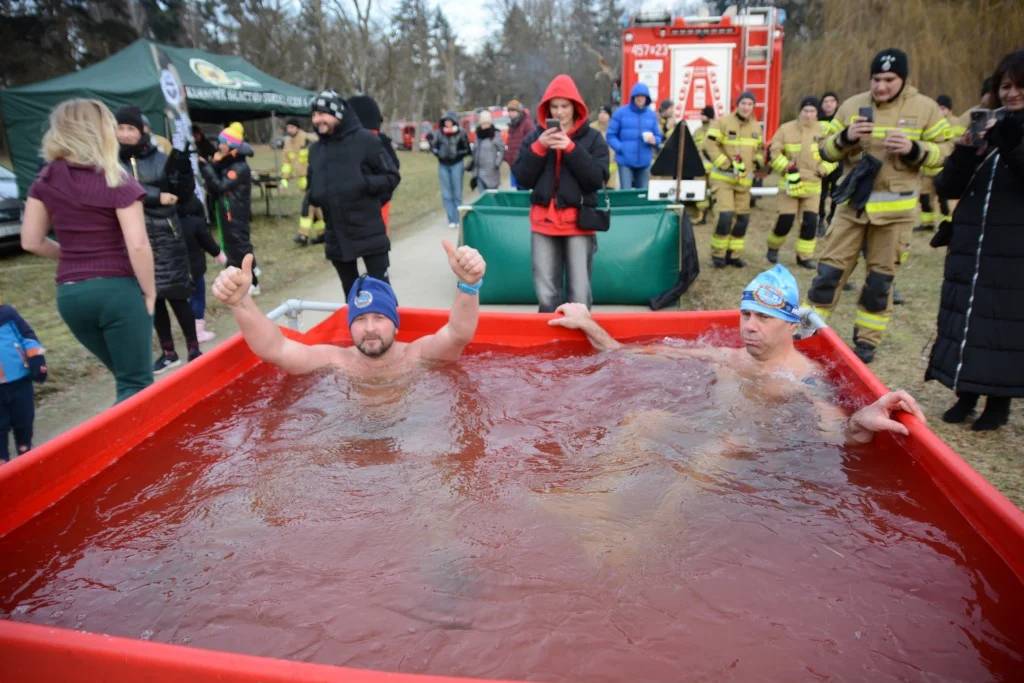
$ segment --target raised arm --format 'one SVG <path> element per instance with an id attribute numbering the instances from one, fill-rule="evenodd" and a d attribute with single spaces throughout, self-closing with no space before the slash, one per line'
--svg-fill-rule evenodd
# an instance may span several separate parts
<path id="1" fill-rule="evenodd" d="M 463 350 L 471 341 L 475 333 L 479 316 L 479 299 L 478 294 L 466 290 L 478 289 L 486 270 L 486 263 L 477 250 L 464 245 L 456 249 L 448 240 L 443 240 L 443 245 L 448 256 L 450 266 L 460 282 L 451 310 L 448 323 L 433 335 L 420 338 L 410 345 L 410 350 L 426 361 L 456 361 Z"/>
<path id="2" fill-rule="evenodd" d="M 241 269 L 230 267 L 220 273 L 213 284 L 212 291 L 221 302 L 229 306 L 250 349 L 263 360 L 273 364 L 292 374 L 304 374 L 331 365 L 340 365 L 343 351 L 338 347 L 327 345 L 309 346 L 285 337 L 274 322 L 265 317 L 248 293 L 252 280 L 252 254 L 247 254 L 243 260 Z"/>

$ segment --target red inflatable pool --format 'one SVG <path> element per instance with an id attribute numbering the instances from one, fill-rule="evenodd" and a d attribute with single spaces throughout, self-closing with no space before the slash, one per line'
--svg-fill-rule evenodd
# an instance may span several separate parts
<path id="1" fill-rule="evenodd" d="M 194 409 L 215 393 L 241 381 L 261 364 L 237 336 L 170 378 L 0 469 L 0 500 L 4 500 L 4 514 L 0 522 L 0 546 L 4 546 L 8 570 L 17 563 L 18 544 L 27 529 L 47 537 L 32 539 L 39 547 L 24 551 L 30 565 L 18 568 L 28 574 L 50 554 L 59 557 L 67 532 L 65 523 L 46 523 L 81 490 L 88 490 L 170 431 L 183 440 L 196 420 Z M 5 611 L 9 618 L 0 620 L 0 655 L 6 680 L 109 680 L 328 681 L 420 681 L 467 680 L 430 676 L 366 671 L 355 658 L 357 668 L 345 668 L 160 643 L 44 625 Z M 899 476 L 928 476 L 948 502 L 942 503 L 961 518 L 954 523 L 977 539 L 961 541 L 975 550 L 959 560 L 984 588 L 980 593 L 1019 595 L 1024 574 L 1024 515 L 940 441 L 926 426 L 904 416 L 912 434 L 906 440 L 880 436 L 873 447 L 890 458 L 921 466 L 899 468 Z M 552 341 L 571 341 L 580 349 L 579 334 L 546 326 L 547 315 L 483 313 L 474 344 L 488 353 L 522 353 L 529 348 L 549 349 Z M 715 329 L 728 330 L 737 326 L 737 312 L 597 315 L 599 321 L 617 338 L 696 337 Z M 886 390 L 833 332 L 826 330 L 800 345 L 811 356 L 827 360 L 833 379 L 851 393 L 846 402 L 867 402 Z M 403 310 L 400 339 L 408 341 L 437 330 L 447 319 L 447 311 Z M 342 311 L 299 338 L 308 343 L 345 342 L 348 336 Z M 123 493 L 123 501 L 106 503 L 122 515 L 142 514 L 141 502 L 162 492 Z M 1019 633 L 1010 633 L 1002 644 L 1003 670 L 1021 660 Z M 11 594 L 25 589 L 0 582 L 0 598 L 7 607 L 19 601 Z M 260 512 L 276 526 L 280 512 L 266 495 Z M 85 524 L 74 511 L 62 510 L 61 518 Z M 836 548 L 825 546 L 824 557 L 843 556 Z M 325 662 L 325 658 L 295 656 L 291 658 Z M 453 476 L 462 476 L 466 470 L 455 467 Z M 184 468 L 190 460 L 186 452 L 181 461 Z M 672 597 L 662 596 L 667 610 Z"/>

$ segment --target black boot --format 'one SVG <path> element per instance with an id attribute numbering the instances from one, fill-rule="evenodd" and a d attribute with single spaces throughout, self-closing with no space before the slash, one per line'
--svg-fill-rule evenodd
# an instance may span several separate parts
<path id="1" fill-rule="evenodd" d="M 731 251 L 727 253 L 725 261 L 727 265 L 739 268 L 745 268 L 747 264 L 743 259 L 738 256 L 733 256 Z"/>
<path id="2" fill-rule="evenodd" d="M 873 361 L 877 347 L 866 342 L 862 341 L 857 341 L 854 350 L 855 355 L 865 364 L 869 364 Z"/>
<path id="3" fill-rule="evenodd" d="M 854 284 L 848 280 L 843 286 L 842 289 L 844 291 L 854 291 L 856 288 Z"/>
<path id="4" fill-rule="evenodd" d="M 975 393 L 965 392 L 957 392 L 958 399 L 957 403 L 945 412 L 942 417 L 943 421 L 947 423 L 954 424 L 962 423 L 974 410 L 979 399 L 979 395 Z"/>
<path id="5" fill-rule="evenodd" d="M 726 259 L 721 257 L 713 257 L 712 262 L 713 260 L 713 266 L 717 269 L 724 269 L 727 264 Z"/>
<path id="6" fill-rule="evenodd" d="M 300 234 L 298 234 L 293 238 L 293 242 L 300 246 L 307 246 L 309 242 L 308 237 Z"/>
<path id="7" fill-rule="evenodd" d="M 1009 411 L 1011 399 L 1008 397 L 999 397 L 989 396 L 986 401 L 986 406 L 981 416 L 975 422 L 972 426 L 972 431 L 993 431 L 1006 424 L 1009 418 Z"/>
<path id="8" fill-rule="evenodd" d="M 769 248 L 767 251 L 766 258 L 770 263 L 775 264 L 778 262 L 778 255 L 779 251 L 777 249 L 773 249 Z"/>
<path id="9" fill-rule="evenodd" d="M 901 305 L 905 304 L 905 299 L 902 294 L 898 290 L 894 288 L 893 291 L 893 305 Z"/>
<path id="10" fill-rule="evenodd" d="M 325 235 L 326 234 L 322 233 L 315 237 L 310 240 L 310 244 L 316 245 L 324 243 L 325 239 Z"/>
<path id="11" fill-rule="evenodd" d="M 802 259 L 798 256 L 796 260 L 798 266 L 806 269 L 813 270 L 817 270 L 817 262 L 812 259 Z"/>
<path id="12" fill-rule="evenodd" d="M 913 228 L 913 232 L 917 233 L 920 232 L 931 232 L 935 229 L 933 225 L 926 225 L 922 224 L 917 226 Z"/>

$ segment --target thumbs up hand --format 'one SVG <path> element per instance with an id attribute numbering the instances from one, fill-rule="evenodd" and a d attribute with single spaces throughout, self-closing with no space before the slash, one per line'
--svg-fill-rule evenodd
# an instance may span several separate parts
<path id="1" fill-rule="evenodd" d="M 473 285 L 484 277 L 486 266 L 484 259 L 476 249 L 464 245 L 456 249 L 448 240 L 443 240 L 442 243 L 449 259 L 449 263 L 454 274 L 466 284 Z"/>
<path id="2" fill-rule="evenodd" d="M 252 274 L 253 254 L 246 254 L 243 260 L 241 269 L 231 266 L 222 271 L 217 277 L 212 286 L 212 291 L 219 301 L 230 306 L 237 306 L 248 294 L 249 288 L 252 283 Z"/>

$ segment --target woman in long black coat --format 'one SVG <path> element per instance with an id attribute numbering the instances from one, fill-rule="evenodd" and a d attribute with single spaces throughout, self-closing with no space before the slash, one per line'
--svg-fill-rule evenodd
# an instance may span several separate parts
<path id="1" fill-rule="evenodd" d="M 938 317 L 937 339 L 931 354 L 926 380 L 936 379 L 956 392 L 959 401 L 942 416 L 947 423 L 963 422 L 974 409 L 981 395 L 988 396 L 984 412 L 972 427 L 975 431 L 996 430 L 1008 421 L 1011 398 L 1024 396 L 1024 51 L 1017 51 L 1004 59 L 992 79 L 993 92 L 1004 108 L 1004 117 L 988 128 L 981 147 L 969 145 L 970 139 L 960 140 L 934 182 L 940 196 L 961 200 L 953 215 Z"/>

